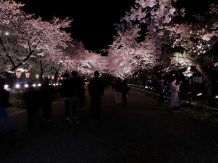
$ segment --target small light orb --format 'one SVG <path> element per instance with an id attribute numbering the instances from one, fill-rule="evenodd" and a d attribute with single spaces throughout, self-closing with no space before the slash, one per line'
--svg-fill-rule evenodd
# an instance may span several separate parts
<path id="1" fill-rule="evenodd" d="M 6 85 L 4 85 L 4 89 L 7 89 L 9 87 L 6 83 Z"/>
<path id="2" fill-rule="evenodd" d="M 20 85 L 18 84 L 15 85 L 16 88 L 20 88 Z"/>

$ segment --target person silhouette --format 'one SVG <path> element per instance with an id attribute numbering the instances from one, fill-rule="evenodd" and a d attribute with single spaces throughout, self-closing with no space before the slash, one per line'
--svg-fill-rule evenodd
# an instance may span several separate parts
<path id="1" fill-rule="evenodd" d="M 71 86 L 71 81 L 70 74 L 66 72 L 64 75 L 64 79 L 61 86 L 60 91 L 61 96 L 64 100 L 65 106 L 65 115 L 66 121 L 69 121 L 70 120 L 69 107 L 69 103 L 70 95 L 71 93 L 69 89 Z"/>
<path id="2" fill-rule="evenodd" d="M 43 85 L 41 87 L 39 91 L 40 92 L 41 100 L 42 116 L 43 120 L 51 121 L 53 120 L 52 115 L 52 104 L 54 91 L 54 87 L 50 85 L 49 84 L 49 80 L 50 79 L 46 78 Z"/>
<path id="3" fill-rule="evenodd" d="M 178 93 L 180 90 L 180 85 L 176 85 L 176 80 L 177 82 L 176 78 L 174 78 L 171 83 L 170 85 L 171 95 L 170 101 L 172 109 L 173 114 L 174 113 L 177 113 L 179 110 L 179 98 Z"/>
<path id="4" fill-rule="evenodd" d="M 101 103 L 102 97 L 104 94 L 104 85 L 100 78 L 99 77 L 99 72 L 97 71 L 94 72 L 94 77 L 90 82 L 88 86 L 88 90 L 89 94 L 91 97 L 91 102 L 90 106 L 92 118 L 93 123 L 94 122 L 98 122 L 100 120 L 101 108 Z"/>
<path id="5" fill-rule="evenodd" d="M 164 90 L 165 92 L 164 85 L 164 80 L 162 77 L 158 83 L 158 95 L 159 93 L 158 106 L 161 108 L 163 108 L 162 104 L 164 100 Z"/>
<path id="6" fill-rule="evenodd" d="M 9 101 L 9 97 L 10 93 L 4 89 L 4 81 L 0 79 L 0 136 L 4 136 L 5 134 L 11 130 L 10 120 L 9 119 L 8 114 L 6 110 L 7 106 L 8 108 Z M 2 118 L 4 121 L 4 125 L 2 125 L 1 120 Z"/>
<path id="7" fill-rule="evenodd" d="M 28 130 L 32 130 L 33 124 L 33 120 L 36 114 L 39 110 L 40 102 L 40 96 L 39 91 L 34 88 L 31 82 L 28 83 L 29 86 L 24 93 L 24 96 L 23 96 L 26 103 L 27 115 Z"/>
<path id="8" fill-rule="evenodd" d="M 75 123 L 79 123 L 79 110 L 81 97 L 85 95 L 83 95 L 84 91 L 84 86 L 81 79 L 78 77 L 78 73 L 76 71 L 72 71 L 72 79 L 71 77 L 70 82 L 69 89 L 70 93 L 69 97 L 70 95 L 69 103 L 70 121 L 68 122 L 72 123 L 74 121 Z"/>
<path id="9" fill-rule="evenodd" d="M 118 77 L 116 82 L 115 83 L 114 87 L 115 91 L 115 94 L 116 104 L 120 104 L 121 103 L 122 93 L 122 83 L 121 78 Z"/>
<path id="10" fill-rule="evenodd" d="M 128 84 L 127 86 L 126 80 L 123 80 L 122 84 L 122 88 L 121 88 L 123 100 L 124 105 L 126 105 L 127 101 L 127 95 L 129 91 Z"/>

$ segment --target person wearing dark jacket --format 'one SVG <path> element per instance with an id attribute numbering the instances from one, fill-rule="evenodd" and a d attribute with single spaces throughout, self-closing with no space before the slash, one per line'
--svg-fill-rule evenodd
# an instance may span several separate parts
<path id="1" fill-rule="evenodd" d="M 122 83 L 121 78 L 118 77 L 117 81 L 116 81 L 114 86 L 115 92 L 115 94 L 116 104 L 120 104 L 121 103 L 122 93 Z"/>
<path id="2" fill-rule="evenodd" d="M 101 109 L 100 105 L 101 107 L 101 99 L 104 94 L 104 85 L 100 78 L 99 77 L 99 72 L 97 71 L 94 72 L 94 77 L 90 82 L 88 86 L 88 90 L 89 94 L 91 97 L 91 104 L 90 106 L 92 117 L 93 122 L 96 122 L 100 120 Z"/>
<path id="3" fill-rule="evenodd" d="M 121 88 L 122 92 L 123 102 L 125 106 L 127 102 L 127 95 L 129 90 L 128 86 L 126 82 L 126 80 L 123 80 L 122 85 L 122 90 Z"/>
<path id="4" fill-rule="evenodd" d="M 4 135 L 6 129 L 6 132 L 9 132 L 11 129 L 11 127 L 7 111 L 6 110 L 7 106 L 8 108 L 9 100 L 9 92 L 4 89 L 4 81 L 2 80 L 0 80 L 0 135 Z M 5 119 L 4 120 L 4 125 L 1 124 L 1 118 Z"/>
<path id="5" fill-rule="evenodd" d="M 65 117 L 68 122 L 70 120 L 69 107 L 69 103 L 70 95 L 71 93 L 69 89 L 71 86 L 71 79 L 69 73 L 65 73 L 64 75 L 64 79 L 62 83 L 60 91 L 61 95 L 61 96 L 64 100 L 65 104 Z"/>
<path id="6" fill-rule="evenodd" d="M 30 130 L 32 130 L 33 124 L 33 120 L 35 116 L 39 109 L 40 103 L 40 95 L 38 90 L 37 90 L 33 87 L 31 82 L 28 83 L 29 86 L 26 90 L 25 94 L 24 92 L 24 99 L 26 103 L 27 114 L 28 128 Z"/>
<path id="7" fill-rule="evenodd" d="M 78 77 L 78 75 L 76 71 L 73 71 L 72 74 L 72 78 L 70 80 L 70 84 L 68 90 L 69 88 L 70 97 L 69 104 L 70 110 L 69 108 L 70 118 L 70 122 L 71 124 L 74 120 L 75 123 L 79 123 L 79 115 L 80 101 L 82 96 L 84 96 L 84 86 L 82 82 L 82 79 Z"/>
<path id="8" fill-rule="evenodd" d="M 50 85 L 49 84 L 49 79 L 47 78 L 46 77 L 45 82 L 41 87 L 40 90 L 41 104 L 42 112 L 42 116 L 43 120 L 51 121 L 53 120 L 52 115 L 52 104 L 54 91 L 54 87 Z"/>
<path id="9" fill-rule="evenodd" d="M 158 83 L 158 89 L 159 93 L 158 91 L 159 95 L 158 105 L 161 109 L 162 108 L 162 104 L 164 100 L 164 87 L 163 82 L 164 84 L 164 80 L 162 77 L 161 79 Z"/>

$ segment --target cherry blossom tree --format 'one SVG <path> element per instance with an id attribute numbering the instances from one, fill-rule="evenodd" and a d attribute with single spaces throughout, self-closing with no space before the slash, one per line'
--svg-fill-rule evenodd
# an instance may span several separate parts
<path id="1" fill-rule="evenodd" d="M 97 70 L 102 73 L 107 73 L 108 69 L 108 57 L 104 57 L 99 54 L 93 52 L 85 49 L 83 44 L 82 42 L 74 41 L 73 41 L 69 47 L 64 50 L 64 54 L 61 60 L 61 64 L 64 66 L 61 68 L 65 71 L 67 69 L 71 71 L 74 70 L 78 72 L 79 72 L 80 75 L 85 76 L 89 76 L 93 74 Z"/>
<path id="2" fill-rule="evenodd" d="M 10 71 L 14 71 L 19 67 L 23 65 L 29 60 L 31 56 L 35 56 L 39 53 L 43 53 L 45 56 L 49 57 L 51 61 L 56 61 L 60 58 L 63 53 L 63 49 L 64 49 L 69 45 L 72 40 L 71 35 L 62 29 L 69 27 L 72 20 L 66 18 L 62 20 L 58 18 L 54 17 L 50 22 L 44 21 L 40 18 L 35 18 L 33 14 L 27 14 L 22 10 L 23 4 L 17 3 L 12 0 L 9 1 L 1 1 L 0 10 L 0 20 L 1 18 L 0 27 L 1 32 L 0 39 L 0 43 L 2 52 L 1 56 L 5 63 L 11 63 Z"/>
<path id="3" fill-rule="evenodd" d="M 191 18 L 181 21 L 167 28 L 171 32 L 170 36 L 173 41 L 172 48 L 174 48 L 174 56 L 172 56 L 172 64 L 176 64 L 178 67 L 182 67 L 193 66 L 201 73 L 206 80 L 208 87 L 208 95 L 211 100 L 214 96 L 213 91 L 213 79 L 210 73 L 210 65 L 214 65 L 218 60 L 217 54 L 213 50 L 216 45 L 217 47 L 218 37 L 218 4 L 210 4 L 210 9 L 205 13 L 202 14 L 198 13 L 194 14 Z M 180 49 L 178 52 L 178 48 Z"/>
<path id="4" fill-rule="evenodd" d="M 126 53 L 130 54 L 128 57 L 128 62 L 131 68 L 131 74 L 139 70 L 144 69 L 151 70 L 155 67 L 160 65 L 165 66 L 169 64 L 169 60 L 170 54 L 165 53 L 164 46 L 172 44 L 169 35 L 168 37 L 169 31 L 166 30 L 166 26 L 171 25 L 173 18 L 178 15 L 183 15 L 183 9 L 178 12 L 172 5 L 173 0 L 136 0 L 134 6 L 130 10 L 126 12 L 125 17 L 121 18 L 120 23 L 116 25 L 118 36 L 114 38 L 114 43 L 110 46 L 110 50 L 112 53 L 108 55 L 113 58 L 112 61 L 117 61 L 113 64 L 116 64 L 116 68 L 113 68 L 117 71 L 123 71 L 123 68 L 120 68 L 120 65 L 128 66 L 122 62 L 126 61 Z M 119 72 L 119 74 L 123 74 L 123 72 Z M 120 52 L 121 50 L 127 52 Z"/>

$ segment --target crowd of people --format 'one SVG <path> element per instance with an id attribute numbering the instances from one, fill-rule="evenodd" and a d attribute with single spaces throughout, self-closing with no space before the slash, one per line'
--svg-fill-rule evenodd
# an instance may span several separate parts
<path id="1" fill-rule="evenodd" d="M 92 122 L 97 122 L 100 120 L 101 108 L 101 100 L 104 95 L 104 90 L 107 85 L 102 80 L 99 76 L 99 72 L 97 71 L 94 72 L 94 77 L 90 80 L 87 86 L 82 79 L 75 70 L 70 73 L 64 73 L 64 80 L 62 81 L 57 93 L 59 93 L 60 97 L 64 100 L 65 116 L 67 122 L 72 123 L 80 123 L 80 108 L 85 107 L 86 103 L 85 98 L 86 100 L 86 92 L 85 94 L 86 88 L 91 98 L 90 106 L 91 118 Z M 45 78 L 41 87 L 35 88 L 31 82 L 28 83 L 29 87 L 25 89 L 22 98 L 25 104 L 27 115 L 27 122 L 28 130 L 32 130 L 34 126 L 33 124 L 38 121 L 43 129 L 45 121 L 53 121 L 54 119 L 52 116 L 52 103 L 54 99 L 55 89 L 53 85 L 50 82 L 49 78 Z M 6 109 L 9 102 L 9 92 L 4 89 L 4 85 L 3 81 L 0 81 L 0 118 L 4 120 L 4 125 L 0 123 L 0 134 L 5 133 L 11 130 L 10 121 Z M 41 114 L 39 121 L 38 116 L 36 116 Z"/>
<path id="2" fill-rule="evenodd" d="M 99 76 L 99 72 L 97 71 L 94 72 L 94 76 L 89 82 L 87 87 L 76 71 L 72 71 L 72 74 L 66 73 L 64 75 L 64 79 L 61 84 L 59 92 L 61 97 L 64 101 L 65 115 L 66 120 L 70 123 L 80 123 L 80 108 L 85 106 L 86 92 L 85 94 L 86 88 L 91 98 L 90 104 L 91 120 L 93 122 L 97 122 L 100 120 L 101 112 L 101 102 L 104 95 L 104 90 L 106 85 Z M 42 121 L 53 121 L 52 112 L 52 106 L 53 96 L 55 92 L 53 85 L 50 85 L 48 77 L 46 78 L 43 83 L 40 89 L 36 89 L 30 82 L 28 87 L 24 93 L 23 98 L 26 104 L 28 129 L 32 131 L 33 123 L 36 113 L 40 111 L 40 107 L 42 112 L 40 124 L 43 128 Z M 12 130 L 6 109 L 9 103 L 9 93 L 4 88 L 4 82 L 0 79 L 0 116 L 4 121 L 5 125 L 0 124 L 0 134 L 4 132 L 3 130 L 8 131 Z M 115 93 L 115 101 L 117 105 L 123 103 L 125 106 L 127 103 L 127 98 L 129 94 L 129 88 L 125 80 L 122 81 L 121 78 L 118 77 L 116 81 L 111 85 Z M 174 78 L 170 84 L 171 96 L 171 102 L 172 112 L 177 113 L 179 110 L 179 100 L 178 93 L 180 89 L 180 85 L 176 85 L 176 79 Z M 158 91 L 159 95 L 158 106 L 163 109 L 163 105 L 165 91 L 164 80 L 162 77 L 158 83 Z"/>
<path id="3" fill-rule="evenodd" d="M 121 78 L 118 77 L 116 82 L 112 85 L 112 89 L 116 90 L 115 91 L 115 94 L 116 104 L 121 104 L 122 99 L 121 101 L 122 98 L 123 100 L 124 105 L 126 105 L 127 101 L 127 97 L 129 94 L 129 88 L 126 82 L 126 80 L 123 80 L 122 82 Z"/>

